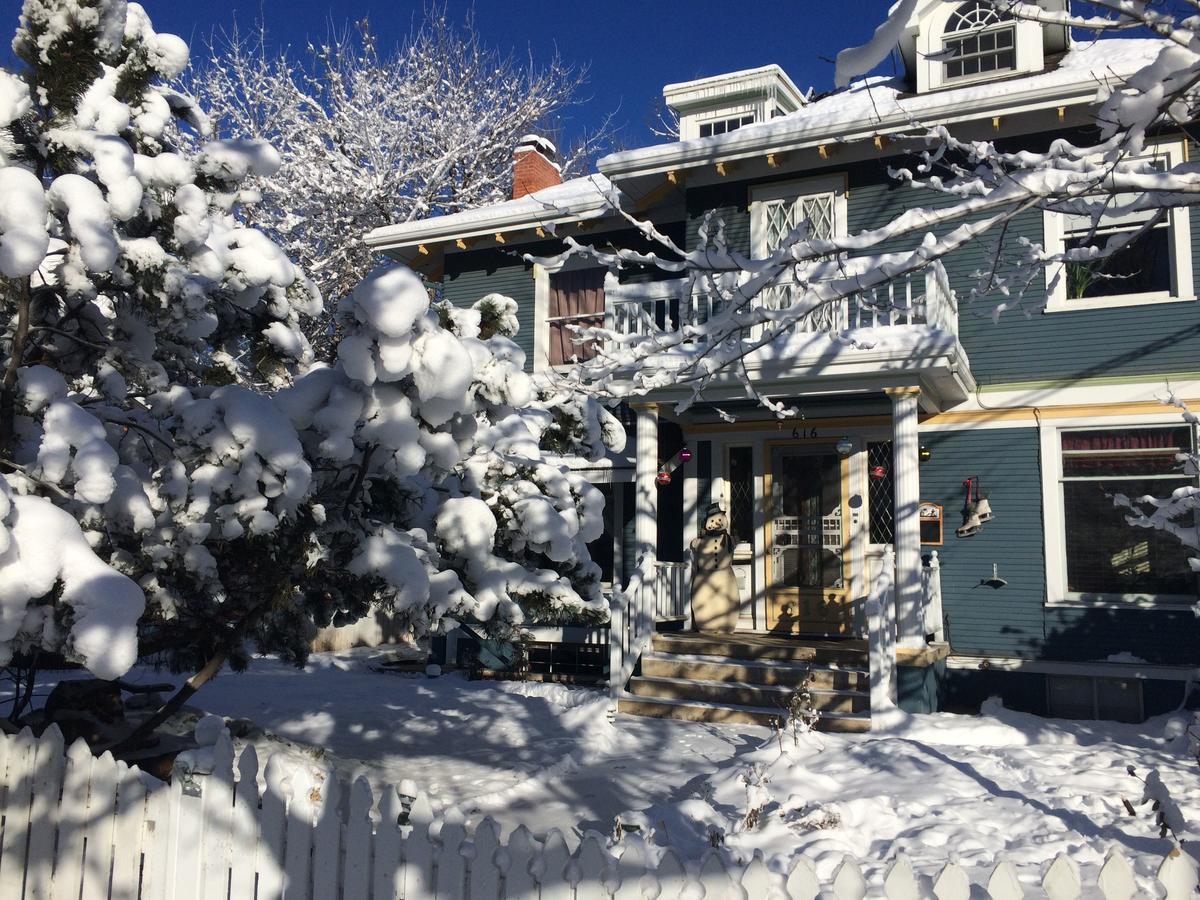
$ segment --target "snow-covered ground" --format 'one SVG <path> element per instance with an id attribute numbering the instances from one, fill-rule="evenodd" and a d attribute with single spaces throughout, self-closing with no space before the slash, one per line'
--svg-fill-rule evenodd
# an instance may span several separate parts
<path id="1" fill-rule="evenodd" d="M 1200 822 L 1200 769 L 1189 753 L 1184 718 L 1161 718 L 1140 726 L 1048 720 L 991 707 L 987 716 L 900 716 L 887 731 L 864 735 L 780 736 L 764 728 L 718 726 L 623 717 L 610 723 L 602 693 L 553 685 L 469 681 L 455 673 L 436 678 L 381 672 L 388 650 L 315 654 L 304 671 L 264 658 L 243 675 L 224 674 L 194 697 L 198 706 L 224 716 L 250 719 L 271 735 L 254 738 L 260 753 L 280 750 L 334 768 L 346 778 L 364 773 L 376 786 L 411 779 L 445 810 L 456 809 L 471 821 L 491 814 L 506 832 L 523 823 L 538 834 L 557 826 L 570 838 L 590 828 L 611 834 L 616 818 L 693 858 L 717 840 L 742 859 L 761 848 L 768 857 L 804 852 L 824 876 L 846 855 L 882 860 L 904 851 L 919 869 L 937 868 L 951 854 L 965 866 L 992 860 L 999 854 L 1036 868 L 1067 849 L 1080 864 L 1100 863 L 1109 845 L 1143 857 L 1142 874 L 1168 849 L 1142 799 L 1143 783 L 1126 771 L 1131 764 L 1142 777 L 1157 770 L 1188 822 Z M 130 680 L 161 681 L 163 674 L 135 669 Z M 762 807 L 756 827 L 746 826 L 747 812 Z"/>

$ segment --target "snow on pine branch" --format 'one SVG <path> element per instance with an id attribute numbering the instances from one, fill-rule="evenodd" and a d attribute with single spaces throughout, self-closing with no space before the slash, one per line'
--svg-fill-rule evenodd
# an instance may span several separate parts
<path id="1" fill-rule="evenodd" d="M 4 324 L 0 340 L 0 662 L 41 650 L 65 654 L 104 678 L 120 676 L 147 646 L 175 669 L 201 668 L 217 660 L 244 667 L 254 649 L 302 660 L 317 627 L 386 607 L 420 637 L 452 614 L 506 634 L 531 616 L 598 620 L 605 615 L 599 572 L 586 550 L 601 528 L 602 495 L 565 465 L 564 455 L 598 458 L 619 443 L 616 421 L 592 399 L 537 386 L 523 370 L 513 300 L 493 294 L 468 311 L 435 306 L 419 277 L 403 267 L 368 274 L 341 303 L 333 321 L 343 338 L 328 364 L 316 364 L 304 327 L 324 313 L 320 292 L 282 246 L 249 223 L 266 220 L 262 189 L 288 159 L 258 139 L 214 139 L 196 102 L 163 84 L 179 75 L 188 55 L 180 39 L 155 33 L 142 7 L 121 0 L 25 0 L 15 44 L 21 72 L 0 74 L 0 297 Z M 451 502 L 474 511 L 471 544 L 440 511 Z"/>

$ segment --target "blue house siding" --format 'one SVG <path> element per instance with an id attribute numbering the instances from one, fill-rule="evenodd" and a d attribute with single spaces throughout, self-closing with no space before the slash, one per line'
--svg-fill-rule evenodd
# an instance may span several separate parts
<path id="1" fill-rule="evenodd" d="M 1200 303 L 1170 303 L 1128 307 L 1026 315 L 1020 310 L 1007 312 L 997 324 L 991 318 L 996 296 L 969 300 L 976 273 L 990 265 L 997 240 L 1001 239 L 997 230 L 944 260 L 953 287 L 960 296 L 960 336 L 980 386 L 1036 382 L 1070 383 L 1093 378 L 1152 377 L 1200 370 L 1196 349 L 1200 344 Z M 695 248 L 705 212 L 711 209 L 724 222 L 729 246 L 750 252 L 749 192 L 753 184 L 846 172 L 848 179 L 847 216 L 850 233 L 882 226 L 913 206 L 946 206 L 953 200 L 935 192 L 889 181 L 883 162 L 792 174 L 758 182 L 736 182 L 688 190 L 687 240 L 689 248 Z M 1042 214 L 1033 210 L 1014 218 L 1002 240 L 1012 247 L 1022 238 L 1043 241 Z M 1200 281 L 1200 210 L 1192 211 L 1193 270 Z M 1025 293 L 1031 308 L 1045 299 L 1044 280 L 1039 278 Z M 909 238 L 883 243 L 880 251 L 899 250 L 914 244 Z M 905 161 L 895 158 L 889 163 L 900 166 Z"/>
<path id="2" fill-rule="evenodd" d="M 1149 662 L 1163 664 L 1194 664 L 1200 640 L 1200 620 L 1189 611 L 1117 610 L 1046 607 L 1044 540 L 1038 434 L 1034 428 L 923 432 L 921 440 L 933 457 L 920 468 L 922 500 L 943 504 L 946 509 L 946 543 L 938 549 L 942 568 L 943 599 L 949 640 L 954 652 L 1071 661 L 1096 661 L 1126 651 Z M 964 500 L 963 479 L 978 474 L 996 515 L 975 537 L 960 539 L 953 535 Z M 993 562 L 1008 584 L 999 590 L 980 585 L 991 574 Z"/>
<path id="3" fill-rule="evenodd" d="M 1044 637 L 1045 571 L 1037 430 L 1027 428 L 923 433 L 920 439 L 933 455 L 921 468 L 921 500 L 943 504 L 946 514 L 946 541 L 938 550 L 942 568 L 943 601 L 949 641 L 956 652 L 1028 657 L 1038 656 Z M 964 503 L 964 478 L 977 474 L 983 489 L 989 495 L 996 518 L 974 537 L 959 540 L 954 534 Z M 1009 585 L 998 590 L 980 585 L 991 574 L 994 563 Z"/>

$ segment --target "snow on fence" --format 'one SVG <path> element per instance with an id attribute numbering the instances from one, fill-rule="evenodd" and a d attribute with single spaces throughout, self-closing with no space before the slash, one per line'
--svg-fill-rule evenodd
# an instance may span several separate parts
<path id="1" fill-rule="evenodd" d="M 965 899 L 987 895 L 1002 900 L 1035 895 L 1065 900 L 1083 896 L 1125 900 L 1151 892 L 1172 899 L 1192 896 L 1198 880 L 1193 860 L 1177 850 L 1155 865 L 1158 887 L 1149 876 L 1136 877 L 1128 860 L 1114 849 L 1101 867 L 1082 870 L 1064 854 L 1035 871 L 1019 871 L 1008 862 L 970 872 L 952 863 L 918 874 L 904 857 L 864 865 L 847 857 L 823 879 L 803 857 L 790 862 L 785 872 L 770 871 L 759 855 L 743 866 L 714 849 L 696 864 L 682 864 L 673 852 L 651 853 L 638 835 L 628 835 L 612 849 L 605 837 L 590 831 L 572 854 L 557 829 L 539 842 L 522 826 L 502 842 L 496 824 L 487 818 L 470 834 L 460 824 L 436 824 L 426 797 L 405 798 L 389 787 L 377 805 L 366 780 L 358 779 L 346 795 L 339 781 L 275 756 L 265 769 L 266 790 L 259 791 L 254 748 L 244 750 L 235 775 L 233 746 L 225 734 L 213 749 L 212 774 L 196 782 L 179 777 L 168 787 L 106 755 L 94 759 L 81 741 L 64 754 L 61 735 L 52 727 L 39 740 L 28 733 L 0 737 L 0 895 L 3 900 L 388 900 L 527 898 L 531 900 L 589 900 L 593 898 L 825 898 L 856 900 L 867 897 Z"/>

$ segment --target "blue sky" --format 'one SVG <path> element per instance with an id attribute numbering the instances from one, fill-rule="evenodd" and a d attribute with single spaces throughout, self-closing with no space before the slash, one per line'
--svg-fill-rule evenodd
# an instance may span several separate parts
<path id="1" fill-rule="evenodd" d="M 822 91 L 832 87 L 834 55 L 845 45 L 865 42 L 883 19 L 891 0 L 739 0 L 735 2 L 664 0 L 609 0 L 605 3 L 543 2 L 536 0 L 448 0 L 450 19 L 460 22 L 473 4 L 478 28 L 487 43 L 544 62 L 557 52 L 567 62 L 590 67 L 582 105 L 570 111 L 563 127 L 566 139 L 593 127 L 611 112 L 622 129 L 618 139 L 632 145 L 651 143 L 648 127 L 663 84 L 778 62 L 803 90 L 811 85 Z M 302 48 L 305 40 L 325 38 L 331 26 L 342 27 L 366 16 L 386 47 L 402 39 L 422 16 L 423 0 L 141 0 L 159 31 L 176 32 L 198 48 L 214 30 L 237 23 L 244 29 L 263 19 L 273 42 Z"/>

